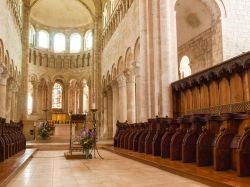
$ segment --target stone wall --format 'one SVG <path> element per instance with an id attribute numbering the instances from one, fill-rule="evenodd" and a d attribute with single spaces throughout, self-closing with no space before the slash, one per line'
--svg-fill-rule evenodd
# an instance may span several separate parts
<path id="1" fill-rule="evenodd" d="M 191 40 L 187 42 L 179 47 L 178 48 L 178 59 L 179 65 L 180 67 L 180 63 L 183 56 L 188 56 L 188 57 L 190 61 L 190 65 L 192 72 L 192 74 L 207 68 L 212 65 L 212 34 L 211 29 L 207 30 Z"/>
<path id="2" fill-rule="evenodd" d="M 113 65 L 118 63 L 119 59 L 122 59 L 119 57 L 125 58 L 126 53 L 127 49 L 132 48 L 132 51 L 140 34 L 139 31 L 139 9 L 138 0 L 135 0 L 124 17 L 121 21 L 118 27 L 108 42 L 103 50 L 102 55 L 102 75 L 106 75 L 108 71 L 112 72 L 111 71 Z"/>
<path id="3" fill-rule="evenodd" d="M 11 5 L 8 5 L 6 0 L 1 0 L 0 3 L 1 10 L 0 11 L 0 37 L 2 40 L 5 47 L 5 51 L 8 50 L 9 55 L 10 59 L 12 59 L 14 63 L 14 66 L 16 66 L 18 71 L 20 71 L 21 67 L 22 48 L 20 30 L 20 26 L 17 24 L 16 19 L 11 10 Z"/>
<path id="4" fill-rule="evenodd" d="M 222 18 L 222 27 L 223 49 L 223 53 L 224 59 L 222 60 L 226 60 L 233 57 L 248 51 L 250 50 L 250 39 L 249 35 L 250 29 L 250 1 L 248 0 L 244 0 L 240 1 L 236 0 L 224 0 L 224 9 L 226 11 L 221 13 L 225 15 Z"/>

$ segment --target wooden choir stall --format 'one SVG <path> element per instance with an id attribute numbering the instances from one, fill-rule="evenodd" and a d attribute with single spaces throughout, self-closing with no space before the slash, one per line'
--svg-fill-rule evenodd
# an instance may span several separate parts
<path id="1" fill-rule="evenodd" d="M 114 139 L 114 146 L 120 148 L 132 150 L 136 152 L 149 154 L 172 160 L 179 160 L 185 163 L 196 163 L 198 167 L 207 166 L 212 166 L 217 171 L 234 170 L 239 177 L 250 176 L 250 54 L 249 52 L 242 55 L 178 81 L 172 84 L 174 118 L 167 117 L 163 118 L 157 117 L 146 122 L 136 124 L 132 124 L 117 122 L 117 130 Z"/>

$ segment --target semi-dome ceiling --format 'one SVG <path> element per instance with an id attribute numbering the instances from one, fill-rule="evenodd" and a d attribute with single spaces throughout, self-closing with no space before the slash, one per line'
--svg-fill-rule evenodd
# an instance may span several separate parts
<path id="1" fill-rule="evenodd" d="M 83 0 L 85 1 L 77 0 L 33 0 L 32 4 L 33 4 L 31 12 L 31 19 L 41 24 L 51 27 L 59 28 L 80 27 L 89 24 L 93 22 L 91 12 L 94 11 L 95 6 L 94 5 L 92 0 Z"/>

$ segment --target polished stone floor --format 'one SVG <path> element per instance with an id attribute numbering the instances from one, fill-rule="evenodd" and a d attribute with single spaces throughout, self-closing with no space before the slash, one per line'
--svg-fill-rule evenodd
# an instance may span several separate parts
<path id="1" fill-rule="evenodd" d="M 105 159 L 103 160 L 99 159 L 85 160 L 64 160 L 63 151 L 41 151 L 37 152 L 27 166 L 9 183 L 8 187 L 21 187 L 25 186 L 32 187 L 74 187 L 78 186 L 87 187 L 179 187 L 198 187 L 207 186 L 200 183 L 178 176 L 156 168 L 131 160 L 103 150 L 100 152 Z"/>

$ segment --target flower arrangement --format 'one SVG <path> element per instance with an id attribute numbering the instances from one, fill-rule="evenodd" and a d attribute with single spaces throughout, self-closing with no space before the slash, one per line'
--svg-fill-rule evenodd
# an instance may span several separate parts
<path id="1" fill-rule="evenodd" d="M 38 135 L 43 139 L 45 139 L 49 137 L 50 135 L 50 127 L 48 123 L 46 122 L 42 124 L 41 124 L 38 129 Z"/>
<path id="2" fill-rule="evenodd" d="M 84 127 L 83 129 L 80 130 L 80 144 L 82 145 L 83 149 L 91 149 L 93 146 L 95 142 L 95 135 L 92 131 L 91 129 L 87 131 Z"/>

